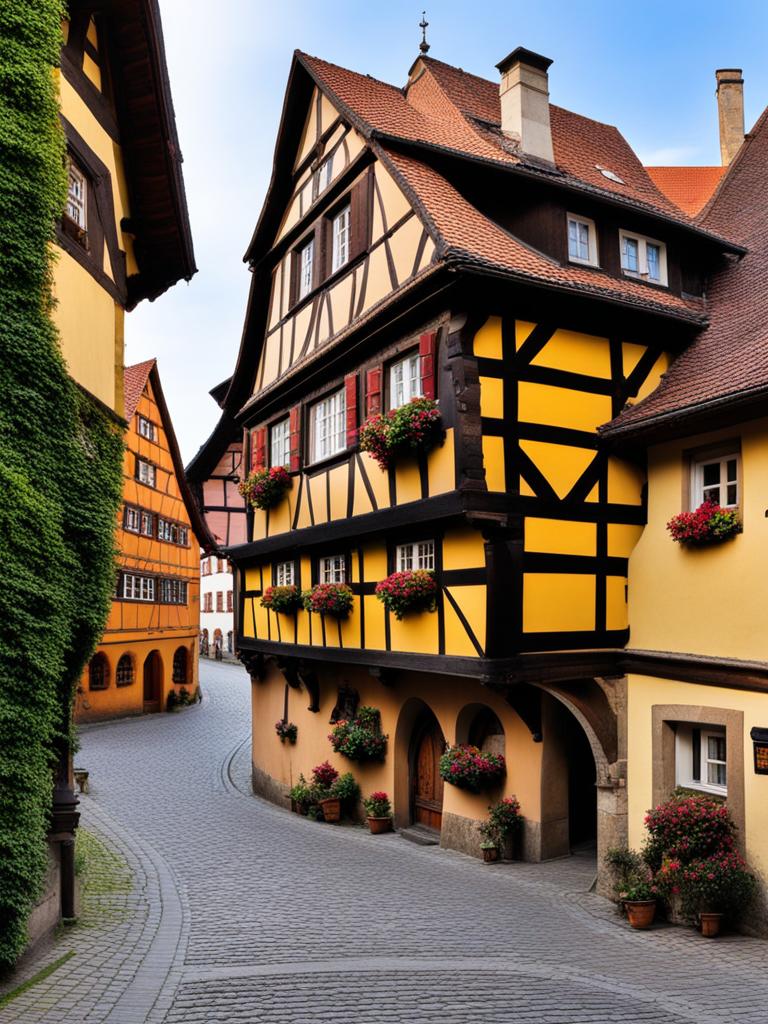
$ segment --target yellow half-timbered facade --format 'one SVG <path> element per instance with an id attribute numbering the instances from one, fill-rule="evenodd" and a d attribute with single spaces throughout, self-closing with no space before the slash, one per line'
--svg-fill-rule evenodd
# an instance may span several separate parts
<path id="1" fill-rule="evenodd" d="M 298 53 L 291 69 L 270 190 L 246 256 L 254 275 L 238 362 L 232 379 L 213 393 L 223 410 L 218 428 L 187 470 L 191 485 L 203 496 L 236 446 L 241 458 L 230 487 L 260 468 L 286 471 L 290 486 L 271 507 L 246 509 L 244 542 L 225 546 L 237 572 L 237 647 L 253 678 L 253 789 L 285 804 L 290 787 L 323 759 L 350 768 L 328 743 L 329 724 L 364 704 L 378 709 L 389 746 L 383 762 L 352 766 L 364 792 L 387 790 L 400 828 L 419 827 L 444 845 L 476 853 L 489 798 L 439 783 L 437 759 L 447 745 L 466 743 L 506 755 L 506 779 L 493 796 L 518 795 L 525 816 L 524 857 L 534 860 L 561 855 L 596 838 L 600 850 L 626 841 L 626 686 L 619 659 L 629 640 L 628 568 L 648 513 L 644 452 L 608 443 L 597 429 L 654 393 L 672 363 L 706 325 L 705 274 L 741 247 L 694 222 L 659 191 L 618 131 L 536 99 L 536 125 L 519 115 L 533 93 L 547 95 L 549 60 L 520 47 L 501 63 L 502 87 L 421 55 L 400 89 Z M 381 467 L 359 432 L 380 414 L 396 413 L 417 399 L 428 399 L 439 411 L 442 437 Z M 268 587 L 291 585 L 301 590 L 342 583 L 353 592 L 350 613 L 341 619 L 304 608 L 280 614 L 265 605 Z M 396 617 L 375 591 L 391 573 L 416 569 L 430 572 L 437 588 L 434 609 Z M 276 719 L 297 725 L 296 744 L 283 744 L 275 734 Z M 210 523 L 220 516 L 236 513 L 202 497 Z"/>

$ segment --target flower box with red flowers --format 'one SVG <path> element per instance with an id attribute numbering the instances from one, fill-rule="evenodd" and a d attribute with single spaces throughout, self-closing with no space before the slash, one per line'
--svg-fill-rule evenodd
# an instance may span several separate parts
<path id="1" fill-rule="evenodd" d="M 291 485 L 291 477 L 284 467 L 272 467 L 255 470 L 238 485 L 239 492 L 252 507 L 265 510 L 275 507 L 281 500 Z"/>
<path id="2" fill-rule="evenodd" d="M 736 510 L 722 508 L 715 503 L 706 501 L 693 512 L 684 512 L 675 516 L 667 523 L 667 527 L 674 541 L 687 546 L 704 546 L 722 542 L 741 532 L 742 526 Z"/>
<path id="3" fill-rule="evenodd" d="M 376 761 L 383 761 L 386 753 L 388 736 L 381 733 L 380 713 L 378 709 L 370 706 L 361 706 L 353 719 L 338 721 L 328 737 L 335 752 L 357 762 Z"/>
<path id="4" fill-rule="evenodd" d="M 450 784 L 472 792 L 479 792 L 484 789 L 488 789 L 500 784 L 506 773 L 505 758 L 501 755 L 481 751 L 478 747 L 466 744 L 451 747 L 440 757 L 439 770 L 441 778 Z"/>
<path id="5" fill-rule="evenodd" d="M 296 742 L 298 730 L 296 725 L 284 719 L 280 719 L 275 725 L 275 729 L 278 736 L 282 742 L 289 741 L 292 745 Z"/>
<path id="6" fill-rule="evenodd" d="M 423 451 L 427 452 L 443 441 L 445 434 L 437 404 L 432 399 L 418 398 L 385 414 L 377 414 L 368 418 L 359 431 L 360 450 L 370 453 L 382 469 L 386 469 L 396 461 L 398 457 Z"/>
<path id="7" fill-rule="evenodd" d="M 331 616 L 340 619 L 346 618 L 352 609 L 354 600 L 352 591 L 346 584 L 332 584 L 318 584 L 303 593 L 302 600 L 304 608 L 308 611 Z"/>
<path id="8" fill-rule="evenodd" d="M 267 588 L 260 602 L 261 606 L 277 613 L 288 614 L 293 612 L 302 606 L 301 594 L 295 585 L 287 585 L 285 586 L 271 586 Z"/>
<path id="9" fill-rule="evenodd" d="M 429 570 L 396 571 L 377 584 L 375 590 L 376 597 L 400 620 L 408 613 L 427 611 L 434 611 L 436 607 L 437 585 L 433 572 Z"/>

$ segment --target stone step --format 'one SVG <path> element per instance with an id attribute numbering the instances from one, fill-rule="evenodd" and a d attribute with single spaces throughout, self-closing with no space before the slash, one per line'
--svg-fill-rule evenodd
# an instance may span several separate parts
<path id="1" fill-rule="evenodd" d="M 439 833 L 428 828 L 417 825 L 413 825 L 406 828 L 400 829 L 399 833 L 402 838 L 419 845 L 426 846 L 439 845 L 440 839 Z"/>

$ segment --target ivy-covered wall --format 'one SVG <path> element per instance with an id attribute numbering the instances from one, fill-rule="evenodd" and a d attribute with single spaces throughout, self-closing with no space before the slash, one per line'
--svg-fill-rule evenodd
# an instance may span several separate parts
<path id="1" fill-rule="evenodd" d="M 55 68 L 60 60 L 62 0 L 4 0 L 0 6 L 0 568 L 0 951 L 0 970 L 12 964 L 26 942 L 26 919 L 39 893 L 46 865 L 46 837 L 51 805 L 53 765 L 57 750 L 67 742 L 74 687 L 104 627 L 114 584 L 114 528 L 121 495 L 122 435 L 118 425 L 77 388 L 66 372 L 51 317 L 51 279 L 54 263 L 53 226 L 64 205 L 66 193 L 65 146 L 59 120 Z"/>

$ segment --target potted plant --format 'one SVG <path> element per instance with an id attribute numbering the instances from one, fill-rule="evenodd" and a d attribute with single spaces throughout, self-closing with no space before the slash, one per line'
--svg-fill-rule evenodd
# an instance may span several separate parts
<path id="1" fill-rule="evenodd" d="M 296 725 L 284 719 L 281 719 L 276 722 L 275 727 L 276 733 L 283 743 L 287 740 L 292 744 L 295 744 L 298 730 Z"/>
<path id="2" fill-rule="evenodd" d="M 411 401 L 385 414 L 377 414 L 368 418 L 359 431 L 360 451 L 369 452 L 382 469 L 386 469 L 400 456 L 430 450 L 445 439 L 440 415 L 437 405 L 432 399 L 416 398 Z"/>
<path id="3" fill-rule="evenodd" d="M 741 532 L 742 526 L 736 510 L 722 508 L 714 502 L 705 501 L 694 512 L 683 512 L 675 516 L 666 524 L 674 542 L 693 547 L 715 544 L 726 540 Z"/>
<path id="4" fill-rule="evenodd" d="M 440 759 L 439 770 L 442 779 L 450 784 L 469 791 L 476 792 L 498 785 L 502 780 L 506 772 L 505 758 L 501 755 L 482 751 L 474 745 L 460 744 L 447 749 Z"/>
<path id="5" fill-rule="evenodd" d="M 390 801 L 386 792 L 380 791 L 375 791 L 363 801 L 366 812 L 369 829 L 372 834 L 382 834 L 392 830 L 392 813 Z"/>
<path id="6" fill-rule="evenodd" d="M 490 838 L 486 838 L 481 842 L 480 846 L 482 853 L 484 862 L 489 863 L 498 862 L 500 855 L 498 841 Z"/>
<path id="7" fill-rule="evenodd" d="M 328 736 L 334 751 L 352 760 L 362 762 L 383 760 L 385 756 L 388 736 L 381 734 L 380 715 L 378 709 L 368 706 L 360 706 L 354 719 L 338 721 Z"/>
<path id="8" fill-rule="evenodd" d="M 252 507 L 264 510 L 272 508 L 279 503 L 291 485 L 291 478 L 285 467 L 274 467 L 257 469 L 247 476 L 238 486 L 239 492 Z"/>
<path id="9" fill-rule="evenodd" d="M 302 601 L 304 608 L 308 611 L 331 616 L 340 619 L 347 618 L 353 606 L 353 592 L 346 584 L 317 584 L 309 590 L 304 591 L 302 595 Z"/>
<path id="10" fill-rule="evenodd" d="M 648 929 L 654 921 L 657 905 L 657 892 L 655 887 L 649 879 L 637 877 L 621 895 L 622 901 L 631 927 L 640 930 Z"/>
<path id="11" fill-rule="evenodd" d="M 493 829 L 500 855 L 504 855 L 508 859 L 515 859 L 515 845 L 522 831 L 523 819 L 520 813 L 520 804 L 515 796 L 504 798 L 496 804 L 489 806 L 489 819 L 487 824 Z"/>
<path id="12" fill-rule="evenodd" d="M 309 808 L 312 803 L 312 788 L 303 775 L 301 773 L 297 782 L 291 789 L 289 794 L 292 802 L 292 810 L 298 814 L 307 815 Z"/>
<path id="13" fill-rule="evenodd" d="M 331 798 L 339 801 L 341 813 L 352 811 L 353 806 L 359 798 L 360 794 L 360 789 L 358 784 L 354 777 L 351 773 L 347 772 L 339 776 L 330 788 Z"/>
<path id="14" fill-rule="evenodd" d="M 703 936 L 714 937 L 719 934 L 724 919 L 736 920 L 753 899 L 757 888 L 755 876 L 750 873 L 744 860 L 736 849 L 724 849 L 712 855 L 682 863 L 679 859 L 665 858 L 657 875 L 657 879 L 660 889 L 669 896 L 678 896 L 682 916 L 692 924 L 698 923 Z"/>
<path id="15" fill-rule="evenodd" d="M 312 770 L 312 791 L 313 801 L 321 810 L 325 821 L 340 821 L 341 809 L 340 799 L 332 795 L 331 789 L 339 776 L 339 772 L 327 760 Z"/>
<path id="16" fill-rule="evenodd" d="M 295 585 L 286 585 L 284 586 L 271 586 L 267 588 L 260 602 L 261 606 L 277 613 L 290 614 L 302 606 L 301 594 Z"/>
<path id="17" fill-rule="evenodd" d="M 423 569 L 395 572 L 376 584 L 375 594 L 388 610 L 394 613 L 396 619 L 401 620 L 406 614 L 425 611 L 432 611 L 436 610 L 437 585 L 433 571 Z"/>

